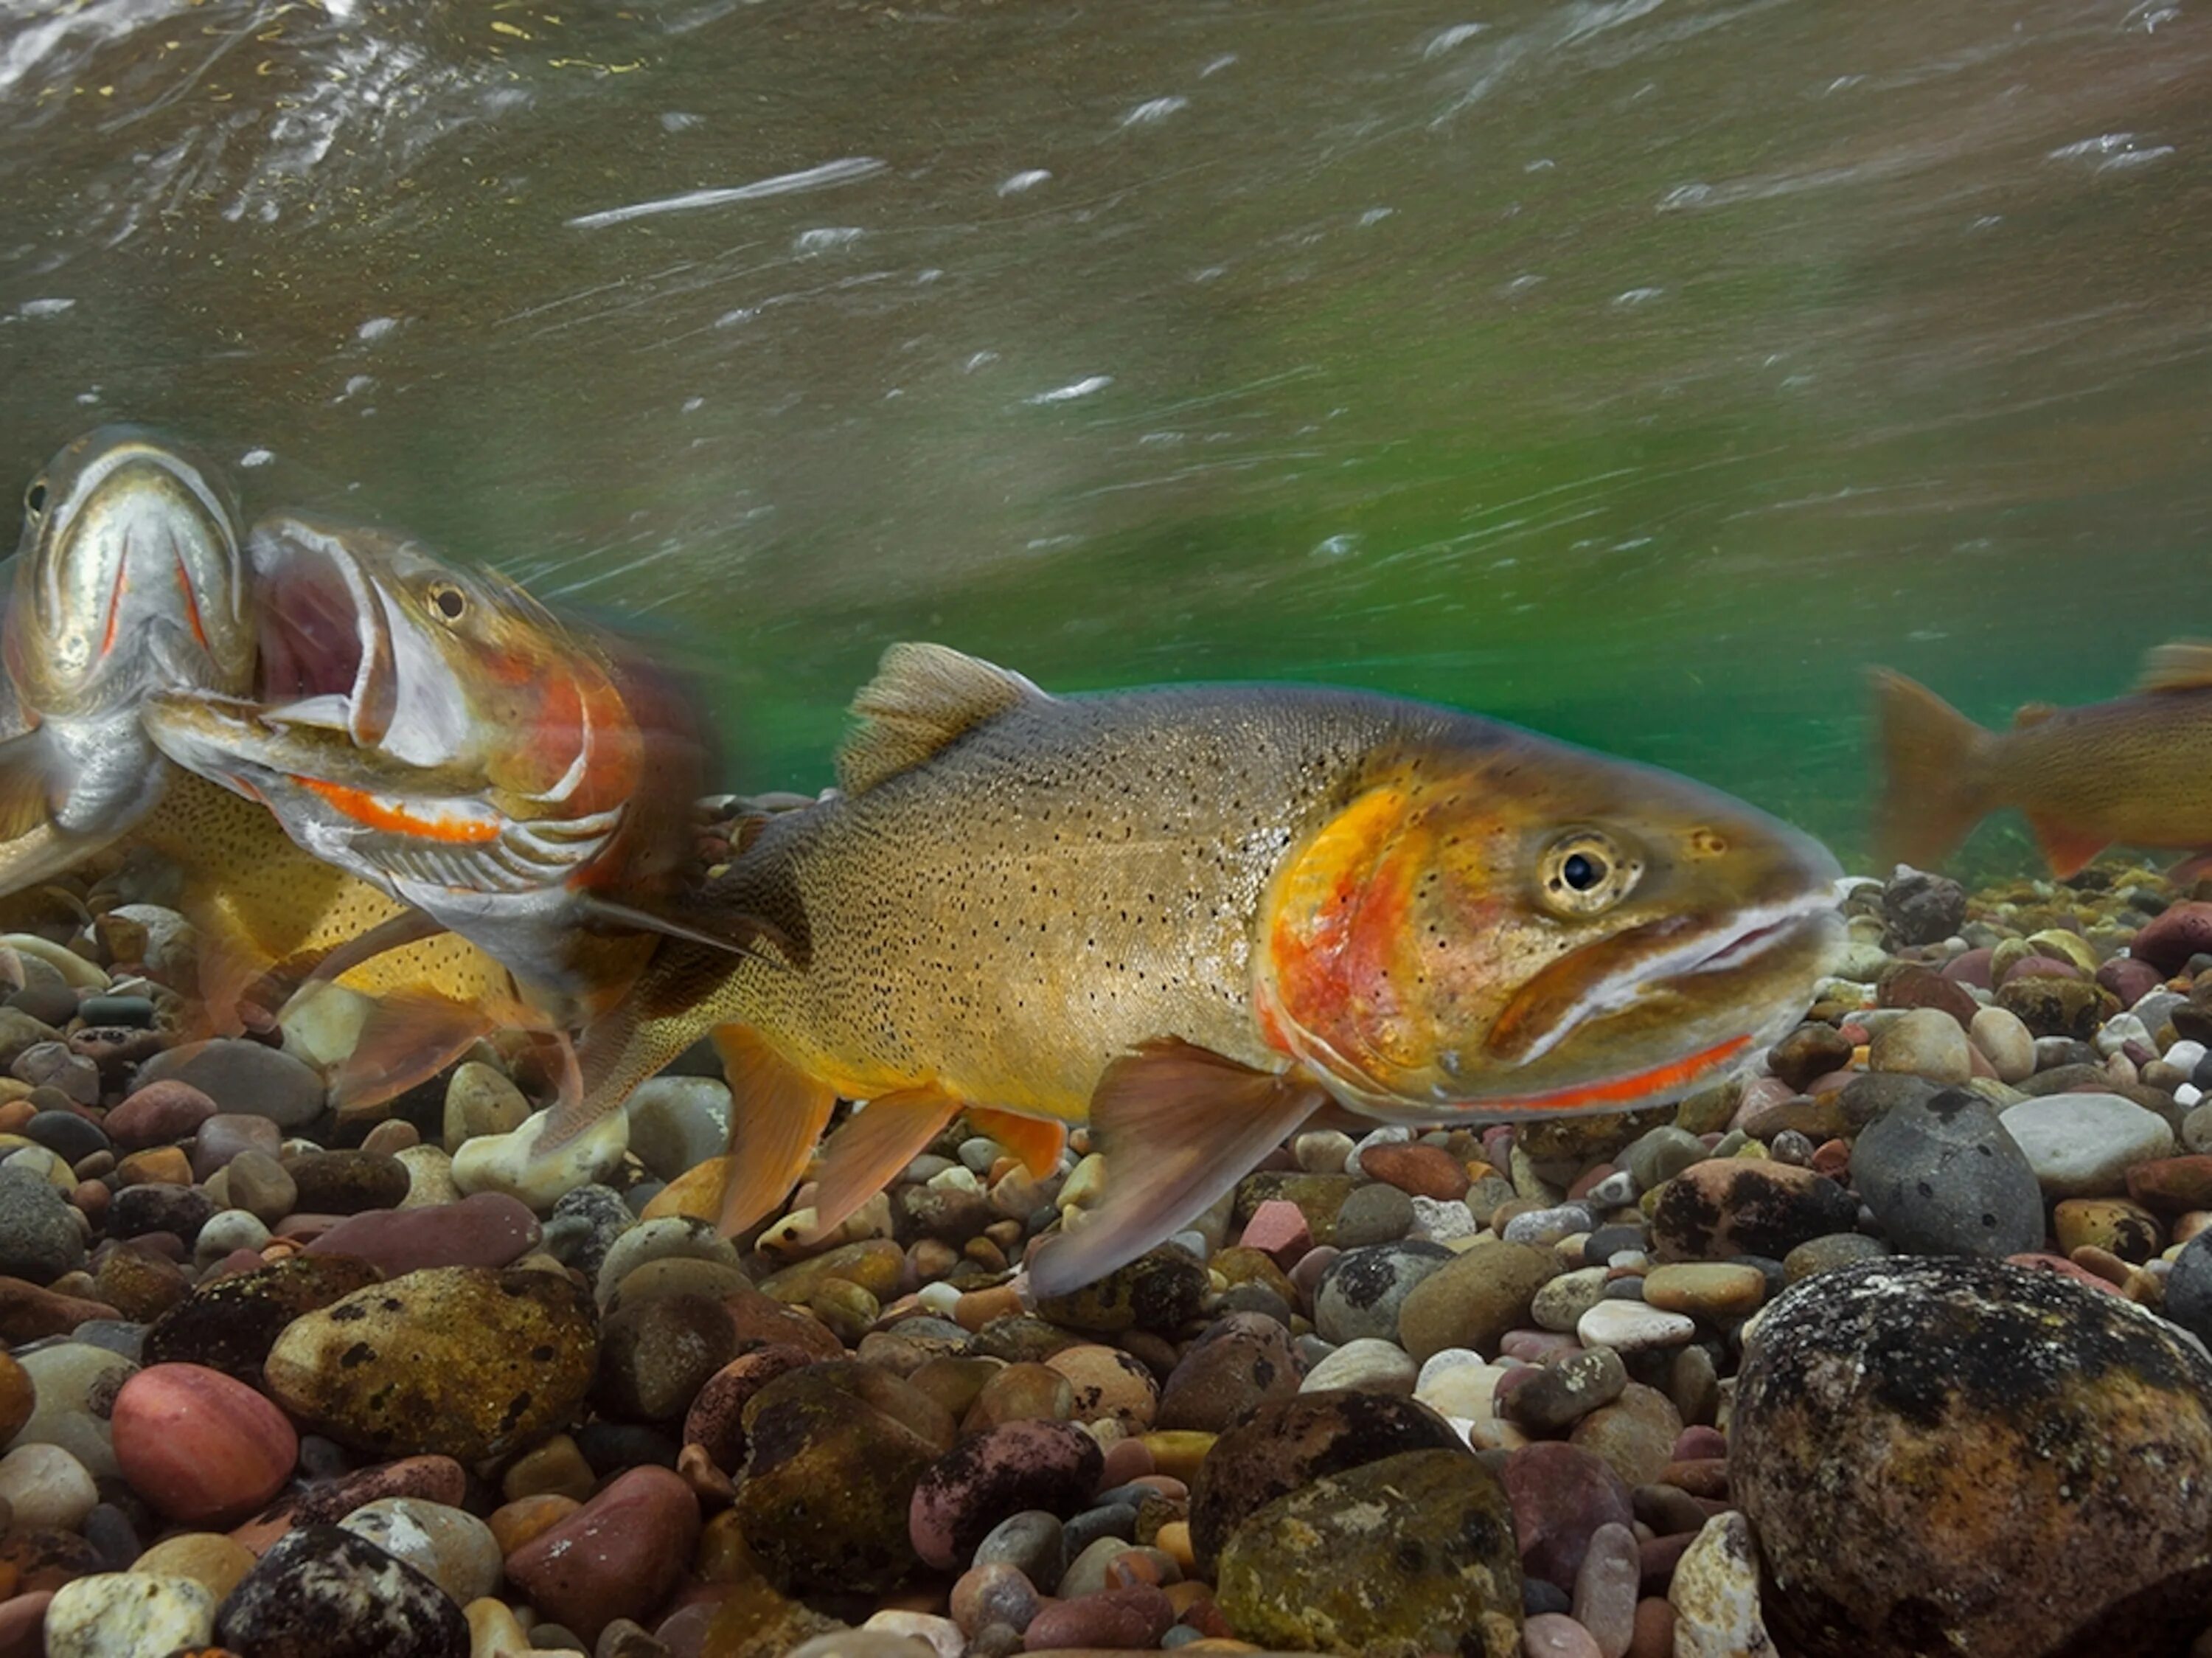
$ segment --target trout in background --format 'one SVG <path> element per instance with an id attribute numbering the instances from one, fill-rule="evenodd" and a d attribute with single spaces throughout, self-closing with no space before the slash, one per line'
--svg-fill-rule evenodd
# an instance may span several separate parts
<path id="1" fill-rule="evenodd" d="M 827 1145 L 816 1209 L 824 1231 L 883 1185 L 963 1109 L 1034 1166 L 1050 1166 L 1066 1125 L 1089 1120 L 1109 1159 L 1108 1196 L 1089 1225 L 1048 1241 L 1030 1258 L 1033 1286 L 1053 1294 L 1110 1271 L 1186 1224 L 1328 1100 L 1382 1121 L 1430 1125 L 1624 1109 L 1674 1098 L 1757 1051 L 1799 1017 L 1839 935 L 1834 859 L 1809 838 L 1714 789 L 1459 712 L 1374 695 L 1297 686 L 1199 686 L 1055 698 L 1018 675 L 936 645 L 897 645 L 854 705 L 863 722 L 839 759 L 843 794 L 762 820 L 700 901 L 768 920 L 782 941 L 783 971 L 672 943 L 582 1047 L 587 1100 L 607 1103 L 711 1023 L 734 1091 L 722 1226 L 736 1232 L 770 1213 L 799 1179 L 839 1097 L 868 1101 Z"/>
<path id="2" fill-rule="evenodd" d="M 2109 844 L 2191 850 L 2193 855 L 2172 872 L 2185 881 L 2212 865 L 2212 643 L 2182 641 L 2150 651 L 2134 695 L 2069 710 L 2037 704 L 2021 707 L 2010 731 L 1986 731 L 1911 679 L 1881 668 L 1872 673 L 1884 779 L 1875 823 L 1881 856 L 1933 869 L 1990 812 L 2009 807 L 2021 809 L 2055 877 L 2075 875 Z"/>
<path id="3" fill-rule="evenodd" d="M 664 934 L 685 930 L 649 911 L 666 898 L 691 849 L 691 808 L 705 770 L 702 735 L 688 705 L 659 675 L 558 619 L 516 586 L 489 572 L 457 570 L 412 541 L 373 528 L 282 515 L 258 523 L 247 544 L 258 589 L 259 663 L 253 698 L 175 692 L 150 699 L 143 716 L 155 742 L 177 763 L 267 807 L 301 848 L 406 905 L 411 912 L 340 951 L 325 970 L 449 928 L 511 971 L 538 1028 L 556 1035 L 589 1022 L 624 994 Z M 517 1009 L 436 997 L 388 997 L 333 1093 L 355 1106 L 428 1076 Z"/>
<path id="4" fill-rule="evenodd" d="M 0 893 L 18 889 L 64 869 L 143 821 L 174 776 L 141 727 L 140 709 L 146 697 L 163 690 L 242 691 L 251 680 L 254 642 L 234 509 L 217 483 L 181 452 L 132 427 L 105 426 L 66 445 L 27 487 L 13 587 L 0 637 L 6 693 L 0 696 Z"/>

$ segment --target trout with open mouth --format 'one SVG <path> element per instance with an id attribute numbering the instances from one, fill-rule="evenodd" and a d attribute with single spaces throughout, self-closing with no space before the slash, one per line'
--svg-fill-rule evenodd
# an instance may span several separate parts
<path id="1" fill-rule="evenodd" d="M 1713 789 L 1458 711 L 1358 692 L 1285 686 L 1200 686 L 1054 698 L 1018 674 L 936 645 L 895 645 L 854 706 L 862 722 L 839 759 L 842 793 L 763 820 L 699 901 L 771 923 L 782 966 L 670 946 L 583 1047 L 587 1100 L 608 1100 L 712 1023 L 735 1094 L 721 1223 L 734 1233 L 771 1212 L 800 1177 L 839 1097 L 866 1101 L 824 1148 L 817 1227 L 832 1228 L 964 1110 L 1036 1167 L 1049 1167 L 1067 1125 L 1089 1122 L 1108 1159 L 1107 1197 L 1088 1225 L 1047 1240 L 1030 1258 L 1032 1286 L 1048 1295 L 1091 1281 L 1183 1227 L 1328 1101 L 1381 1122 L 1431 1125 L 1627 1109 L 1674 1099 L 1755 1055 L 1800 1017 L 1841 935 L 1835 860 L 1812 838 Z"/>
<path id="2" fill-rule="evenodd" d="M 234 512 L 218 480 L 182 451 L 132 426 L 107 426 L 66 445 L 27 486 L 13 587 L 0 637 L 6 695 L 0 698 L 0 892 L 12 891 L 59 872 L 143 821 L 173 777 L 140 725 L 146 698 L 166 689 L 241 692 L 252 675 L 254 644 Z"/>
<path id="3" fill-rule="evenodd" d="M 556 1037 L 586 1024 L 622 996 L 664 933 L 684 929 L 644 909 L 662 899 L 691 849 L 690 811 L 705 767 L 701 733 L 686 704 L 658 674 L 551 613 L 517 586 L 490 572 L 455 569 L 416 542 L 378 529 L 286 514 L 262 520 L 246 542 L 257 588 L 258 666 L 252 698 L 179 692 L 149 698 L 143 716 L 154 741 L 177 764 L 266 806 L 300 847 L 410 906 L 410 912 L 325 961 L 324 972 L 448 929 L 511 971 L 523 997 L 520 1008 L 428 995 L 387 997 L 333 1092 L 346 1105 L 386 1098 L 438 1070 L 502 1020 L 521 1020 Z"/>

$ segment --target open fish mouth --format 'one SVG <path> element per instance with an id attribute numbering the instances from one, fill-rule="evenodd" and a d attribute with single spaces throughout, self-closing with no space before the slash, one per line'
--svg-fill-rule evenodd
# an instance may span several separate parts
<path id="1" fill-rule="evenodd" d="M 360 561 L 335 538 L 296 521 L 256 530 L 250 544 L 259 588 L 259 717 L 273 723 L 339 731 L 358 746 L 374 747 L 390 733 L 398 698 L 392 639 L 382 599 Z"/>

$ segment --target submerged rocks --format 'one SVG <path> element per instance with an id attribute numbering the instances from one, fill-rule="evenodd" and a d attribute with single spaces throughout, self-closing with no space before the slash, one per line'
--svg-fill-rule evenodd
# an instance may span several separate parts
<path id="1" fill-rule="evenodd" d="M 429 1451 L 477 1463 L 529 1442 L 565 1421 L 582 1400 L 594 1375 L 599 1336 L 589 1297 L 565 1279 L 540 1272 L 462 1268 L 423 1270 L 350 1295 L 290 1323 L 269 1354 L 265 1373 L 271 1393 L 289 1411 L 350 1446 L 385 1454 Z"/>
<path id="2" fill-rule="evenodd" d="M 1218 1580 L 1221 1609 L 1240 1637 L 1264 1646 L 1358 1653 L 1377 1658 L 1416 1658 L 1440 1649 L 1489 1658 L 1514 1658 L 1520 1649 L 1522 1591 L 1510 1506 L 1495 1475 L 1462 1450 L 1416 1450 L 1391 1455 L 1327 1476 L 1264 1505 L 1240 1521 L 1220 1549 Z"/>
<path id="3" fill-rule="evenodd" d="M 192 1364 L 155 1364 L 131 1377 L 118 1392 L 111 1412 L 112 1442 L 120 1472 L 132 1487 L 172 1519 L 190 1526 L 219 1525 L 240 1519 L 272 1498 L 291 1473 L 297 1456 L 297 1436 L 289 1421 L 267 1398 L 228 1375 Z"/>
<path id="4" fill-rule="evenodd" d="M 1709 1159 L 1685 1168 L 1662 1188 L 1651 1215 L 1652 1253 L 1662 1260 L 1723 1259 L 1746 1254 L 1778 1260 L 1797 1246 L 1827 1234 L 1851 1230 L 1856 1220 L 1856 1206 L 1843 1186 L 1809 1168 L 1764 1161 Z"/>
<path id="5" fill-rule="evenodd" d="M 1895 1248 L 1905 1253 L 1966 1254 L 1997 1259 L 2039 1248 L 2045 1230 L 2042 1195 L 2029 1161 L 1987 1103 L 1969 1090 L 1953 1088 L 1926 1100 L 1902 1104 L 1863 1131 L 1851 1153 L 1850 1172 L 1860 1195 Z"/>
<path id="6" fill-rule="evenodd" d="M 365 1539 L 334 1526 L 315 1525 L 294 1531 L 274 1545 L 222 1604 L 216 1631 L 223 1646 L 255 1658 L 467 1658 L 471 1649 L 468 1625 L 459 1607 L 434 1582 Z"/>
<path id="7" fill-rule="evenodd" d="M 1809 1658 L 1915 1658 L 1933 1649 L 2055 1655 L 2080 1636 L 2130 1652 L 2178 1651 L 2201 1624 L 2212 1588 L 2212 1362 L 2141 1308 L 2060 1275 L 1980 1260 L 1927 1258 L 1862 1262 L 1796 1286 L 1762 1315 L 1739 1383 L 1729 1460 L 1731 1489 L 1756 1528 L 1774 1586 L 1767 1607 L 1778 1635 Z"/>

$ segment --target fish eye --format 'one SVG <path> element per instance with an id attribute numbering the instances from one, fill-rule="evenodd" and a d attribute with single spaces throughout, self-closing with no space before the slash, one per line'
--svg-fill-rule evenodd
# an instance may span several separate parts
<path id="1" fill-rule="evenodd" d="M 467 598 L 459 588 L 450 583 L 441 582 L 433 585 L 428 591 L 428 597 L 432 605 L 440 615 L 447 621 L 459 621 L 467 611 Z"/>
<path id="2" fill-rule="evenodd" d="M 1573 917 L 1600 913 L 1618 903 L 1633 888 L 1642 873 L 1642 863 L 1607 835 L 1594 830 L 1577 829 L 1558 838 L 1545 850 L 1540 862 L 1539 881 L 1542 900 L 1556 912 Z"/>
<path id="3" fill-rule="evenodd" d="M 37 521 L 42 514 L 46 503 L 48 493 L 46 483 L 42 478 L 33 481 L 27 489 L 24 499 L 25 511 L 27 518 L 33 521 Z"/>

